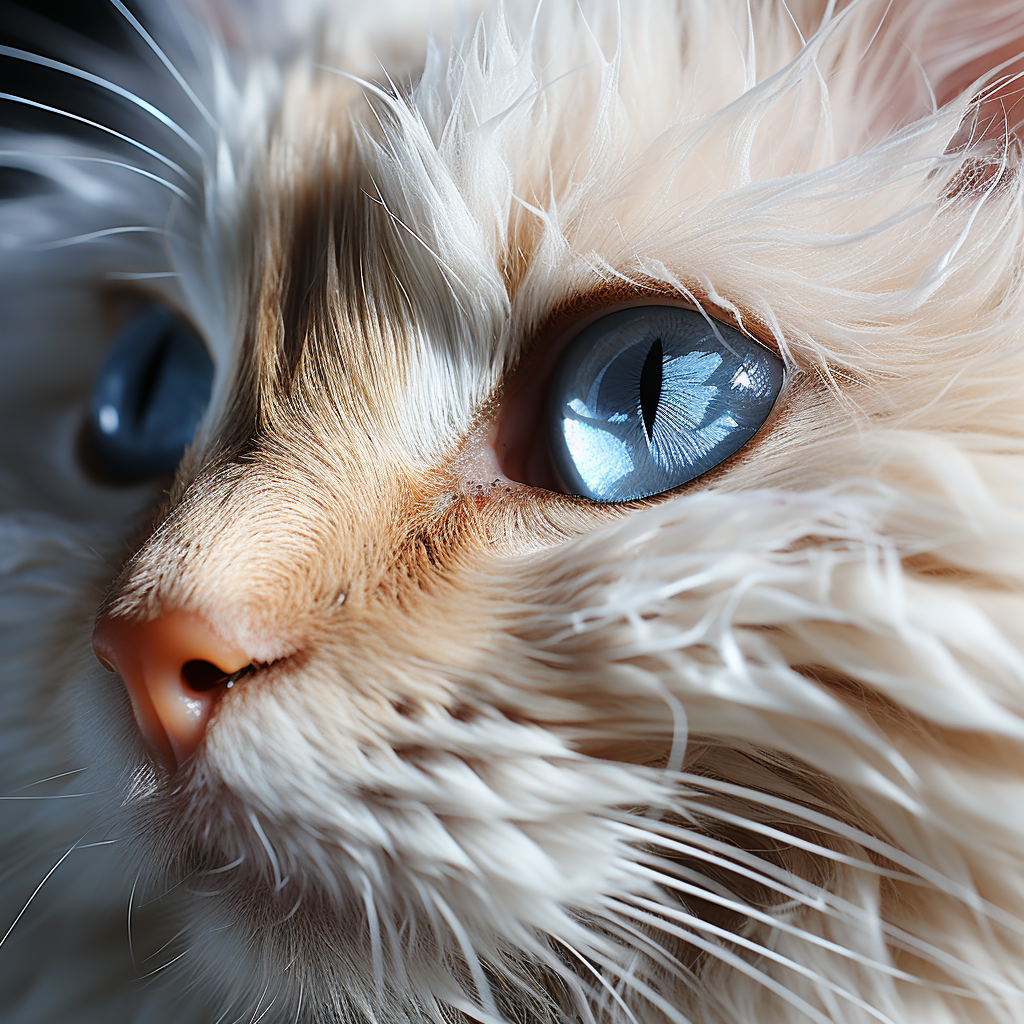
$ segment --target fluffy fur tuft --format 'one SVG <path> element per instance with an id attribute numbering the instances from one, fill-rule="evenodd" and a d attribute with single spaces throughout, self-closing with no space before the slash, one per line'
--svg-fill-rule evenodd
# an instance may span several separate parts
<path id="1" fill-rule="evenodd" d="M 1024 195 L 1017 110 L 1024 22 L 1019 3 L 666 0 L 512 3 L 487 12 L 341 3 L 147 7 L 140 19 L 113 0 L 134 55 L 62 36 L 45 49 L 2 52 L 88 87 L 81 112 L 26 95 L 2 101 L 28 115 L 2 134 L 0 164 L 36 176 L 27 192 L 0 204 L 3 462 L 0 543 L 2 846 L 1 997 L 9 1021 L 532 1021 L 632 1024 L 1008 1024 L 1024 1015 L 1024 519 Z M 504 411 L 558 329 L 603 303 L 661 296 L 703 308 L 782 353 L 789 379 L 773 419 L 733 460 L 680 493 L 621 508 L 597 506 L 506 479 L 489 453 Z M 93 377 L 134 288 L 179 308 L 204 336 L 218 364 L 213 405 L 170 490 L 102 488 L 76 465 L 76 440 Z M 201 613 L 275 670 L 224 697 L 199 756 L 168 780 L 145 757 L 122 686 L 91 660 L 89 636 L 99 606 L 141 619 L 175 606 Z"/>

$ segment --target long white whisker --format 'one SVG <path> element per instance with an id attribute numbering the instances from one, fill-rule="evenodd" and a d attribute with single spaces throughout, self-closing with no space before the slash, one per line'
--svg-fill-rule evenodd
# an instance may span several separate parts
<path id="1" fill-rule="evenodd" d="M 215 130 L 219 130 L 218 122 L 203 104 L 184 78 L 162 49 L 136 18 L 128 10 L 120 0 L 109 0 L 145 42 L 167 69 L 210 127 Z"/>
<path id="2" fill-rule="evenodd" d="M 738 826 L 750 832 L 771 838 L 837 863 L 852 867 L 867 873 L 928 888 L 941 888 L 918 873 L 895 871 L 862 858 L 843 853 L 780 829 L 696 800 L 691 801 L 681 797 L 678 802 L 679 806 L 704 816 Z"/>
<path id="3" fill-rule="evenodd" d="M 166 235 L 165 229 L 149 226 L 137 225 L 103 229 L 44 243 L 40 243 L 27 248 L 31 251 L 48 251 L 111 237 L 128 234 L 151 234 Z"/>
<path id="4" fill-rule="evenodd" d="M 191 873 L 170 886 L 161 893 L 148 900 L 144 903 L 140 904 L 140 908 L 144 908 L 160 901 L 167 897 L 169 894 L 179 887 L 184 885 L 191 878 L 193 873 Z"/>
<path id="5" fill-rule="evenodd" d="M 886 935 L 891 944 L 957 974 L 994 984 L 983 971 L 914 935 L 887 922 L 878 920 L 862 908 L 751 853 L 699 833 L 690 833 L 657 821 L 648 829 L 634 829 L 640 841 L 661 846 L 667 850 L 710 864 L 767 887 L 810 909 L 861 925 L 878 926 Z M 651 830 L 656 827 L 683 834 L 689 842 L 681 842 L 659 835 Z M 1013 986 L 1005 986 L 1007 992 L 1017 991 Z"/>
<path id="6" fill-rule="evenodd" d="M 139 971 L 134 952 L 132 932 L 132 915 L 133 903 L 141 872 L 137 873 L 129 897 L 127 909 L 127 934 L 130 957 L 134 971 L 138 975 Z"/>
<path id="7" fill-rule="evenodd" d="M 653 924 L 660 930 L 671 934 L 700 949 L 752 979 L 777 995 L 816 1024 L 835 1024 L 823 1014 L 782 984 L 730 951 L 693 933 L 676 927 L 641 911 L 623 907 L 618 912 L 623 916 Z M 645 943 L 652 942 L 651 938 L 638 929 L 620 920 L 620 926 L 635 939 Z"/>
<path id="8" fill-rule="evenodd" d="M 563 946 L 592 974 L 599 984 L 609 995 L 633 1024 L 639 1024 L 638 1020 L 621 996 L 603 975 L 591 964 L 589 960 L 585 957 L 563 938 L 554 937 L 556 941 Z"/>
<path id="9" fill-rule="evenodd" d="M 155 968 L 151 971 L 141 976 L 140 980 L 147 981 L 151 979 L 172 965 L 187 954 L 189 950 L 185 949 L 170 960 L 163 964 Z M 178 933 L 177 938 L 182 933 Z M 166 945 L 161 948 L 166 948 Z"/>
<path id="10" fill-rule="evenodd" d="M 725 908 L 733 910 L 774 929 L 793 936 L 874 970 L 904 981 L 952 994 L 970 998 L 976 996 L 976 992 L 965 988 L 942 984 L 910 973 L 844 946 L 764 912 L 747 903 L 726 898 L 706 888 L 690 884 L 656 870 L 636 864 L 635 870 L 664 886 Z M 1006 991 L 1016 994 L 1018 990 L 1006 985 Z M 652 902 L 651 907 L 661 907 Z"/>
<path id="11" fill-rule="evenodd" d="M 270 1002 L 259 1017 L 255 1017 L 251 1024 L 258 1024 L 267 1014 L 276 1002 L 278 996 L 275 996 Z"/>
<path id="12" fill-rule="evenodd" d="M 89 767 L 82 767 L 53 775 L 18 788 L 14 793 L 19 793 L 26 789 L 49 782 L 81 773 L 87 771 Z"/>
<path id="13" fill-rule="evenodd" d="M 172 170 L 199 190 L 199 183 L 185 169 L 165 155 L 144 144 L 100 123 L 62 109 L 10 93 L 0 92 L 0 100 L 5 100 L 27 106 L 60 116 L 86 125 L 118 139 L 154 158 Z"/>
<path id="14" fill-rule="evenodd" d="M 0 940 L 0 948 L 4 944 L 35 898 L 48 880 L 60 866 L 83 841 L 88 833 L 87 832 L 69 848 L 48 871 L 34 890 Z"/>
<path id="15" fill-rule="evenodd" d="M 170 947 L 180 938 L 186 934 L 188 930 L 187 925 L 179 929 L 154 951 L 146 956 L 143 960 L 149 960 L 155 958 Z"/>
<path id="16" fill-rule="evenodd" d="M 127 100 L 147 113 L 170 130 L 183 141 L 205 162 L 208 155 L 203 147 L 179 125 L 157 107 L 121 86 L 78 68 L 21 49 L 0 45 L 0 56 L 6 56 L 61 72 L 88 82 Z"/>
<path id="17" fill-rule="evenodd" d="M 690 927 L 670 932 L 688 940 L 691 930 L 704 932 L 755 953 L 760 957 L 774 962 L 813 982 L 816 986 L 827 990 L 863 1010 L 883 1024 L 895 1024 L 892 1018 L 878 1010 L 838 984 L 829 981 L 820 974 L 773 950 L 768 947 L 703 920 L 678 908 L 661 906 L 655 902 L 642 897 L 630 897 L 637 913 L 636 919 L 669 931 L 671 926 L 661 920 L 661 914 Z M 621 913 L 625 913 L 621 901 L 613 901 Z M 657 913 L 644 913 L 645 908 Z"/>
<path id="18" fill-rule="evenodd" d="M 282 924 L 290 920 L 298 911 L 304 898 L 304 893 L 300 887 L 298 895 L 292 907 L 284 917 L 280 920 L 279 924 Z"/>
<path id="19" fill-rule="evenodd" d="M 183 189 L 159 175 L 131 163 L 114 159 L 71 154 L 49 154 L 47 159 L 75 162 L 87 162 L 113 166 L 144 177 L 164 187 L 186 202 L 192 209 L 199 209 L 196 200 Z M 11 151 L 6 151 L 3 155 L 22 155 Z"/>
<path id="20" fill-rule="evenodd" d="M 743 786 L 683 773 L 679 778 L 689 784 L 740 797 L 789 814 L 815 825 L 830 833 L 853 842 L 906 868 L 912 873 L 900 879 L 940 890 L 1018 933 L 1024 933 L 1024 922 L 984 899 L 976 892 L 890 844 L 828 815 L 814 811 L 800 804 Z M 726 811 L 681 798 L 679 804 L 700 813 L 733 823 L 820 855 L 874 873 L 883 873 L 888 877 L 901 878 L 899 874 L 881 870 L 870 862 L 844 856 L 769 826 L 754 822 Z"/>
<path id="21" fill-rule="evenodd" d="M 697 832 L 691 833 L 657 821 L 644 828 L 625 823 L 625 831 L 632 840 L 657 845 L 666 850 L 716 866 L 780 893 L 813 909 L 822 909 L 823 901 L 831 895 L 786 870 L 753 854 Z M 682 839 L 675 839 L 655 832 L 655 828 L 681 833 Z"/>
<path id="22" fill-rule="evenodd" d="M 268 980 L 254 1010 L 251 1018 L 250 1019 L 250 1024 L 255 1024 L 259 1010 L 268 991 L 270 986 L 270 981 Z M 245 1013 L 241 1015 L 244 1017 Z"/>
<path id="23" fill-rule="evenodd" d="M 247 859 L 245 852 L 233 861 L 226 865 L 216 868 L 202 871 L 201 875 L 210 875 L 222 873 L 233 869 L 241 865 Z"/>
<path id="24" fill-rule="evenodd" d="M 0 801 L 45 801 L 52 800 L 73 799 L 96 795 L 95 791 L 82 793 L 39 795 L 19 795 L 15 794 L 7 795 L 0 795 Z"/>
<path id="25" fill-rule="evenodd" d="M 384 987 L 384 963 L 379 921 L 371 883 L 369 877 L 364 873 L 361 877 L 361 885 L 363 900 L 370 932 L 371 948 L 371 958 L 375 984 L 379 993 L 383 993 Z"/>
<path id="26" fill-rule="evenodd" d="M 248 812 L 248 818 L 256 834 L 264 848 L 268 856 L 272 869 L 275 882 L 275 889 L 279 891 L 282 886 L 282 877 L 279 862 L 267 836 L 259 822 L 254 811 Z"/>
<path id="27" fill-rule="evenodd" d="M 132 281 L 175 278 L 180 276 L 179 272 L 172 271 L 163 271 L 159 272 L 108 272 L 104 275 L 107 280 L 117 280 Z"/>
<path id="28" fill-rule="evenodd" d="M 435 891 L 430 891 L 432 901 L 446 921 L 462 951 L 478 994 L 478 998 L 483 1009 L 493 1017 L 500 1017 L 491 989 L 483 970 L 482 964 L 462 923 L 450 908 L 444 899 Z"/>
<path id="29" fill-rule="evenodd" d="M 178 186 L 158 175 L 132 164 L 114 159 L 71 154 L 51 154 L 46 156 L 47 160 L 55 160 L 98 163 L 117 167 L 147 178 L 166 188 L 189 204 L 193 209 L 197 209 L 196 200 Z M 39 154 L 28 153 L 24 151 L 5 150 L 0 152 L 0 156 L 14 156 L 39 158 Z"/>
<path id="30" fill-rule="evenodd" d="M 453 281 L 464 287 L 464 283 L 459 276 L 422 237 L 387 206 L 377 182 L 371 176 L 371 180 L 377 191 L 378 197 L 368 197 L 380 205 L 392 222 L 402 228 L 428 252 L 442 272 L 446 284 L 452 297 L 460 309 L 465 313 L 465 309 L 452 283 Z"/>
<path id="31" fill-rule="evenodd" d="M 598 958 L 601 965 L 616 977 L 631 990 L 641 996 L 662 1012 L 674 1024 L 696 1024 L 674 1005 L 658 992 L 651 988 L 646 982 L 632 974 L 628 974 L 622 966 L 605 958 Z M 630 938 L 634 940 L 640 938 L 644 945 L 652 945 L 649 940 L 635 929 L 629 928 Z M 618 925 L 614 922 L 609 922 L 611 929 L 620 933 L 629 926 Z"/>

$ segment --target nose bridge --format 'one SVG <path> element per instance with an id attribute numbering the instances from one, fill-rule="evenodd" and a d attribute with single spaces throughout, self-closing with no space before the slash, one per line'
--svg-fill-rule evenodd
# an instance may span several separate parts
<path id="1" fill-rule="evenodd" d="M 298 464 L 276 466 L 264 458 L 245 465 L 235 464 L 205 473 L 192 483 L 128 564 L 104 603 L 102 611 L 115 616 L 153 618 L 170 608 L 200 610 L 216 621 L 221 632 L 236 641 L 249 625 L 261 627 L 261 607 L 276 607 L 275 621 L 280 622 L 282 604 L 292 613 L 298 589 L 314 582 L 318 571 L 339 572 L 337 561 L 345 540 L 354 537 L 362 524 L 341 505 L 335 493 Z"/>
<path id="2" fill-rule="evenodd" d="M 254 672 L 245 685 L 261 685 L 262 667 L 289 657 L 321 634 L 324 624 L 358 621 L 372 595 L 420 595 L 465 525 L 437 495 L 447 486 L 404 470 L 387 453 L 376 459 L 371 454 L 271 441 L 245 462 L 209 469 L 191 483 L 136 554 L 104 604 L 93 637 L 98 659 L 122 677 L 143 739 L 156 760 L 173 771 L 198 749 L 215 709 L 238 672 Z"/>
<path id="3" fill-rule="evenodd" d="M 336 479 L 322 483 L 308 467 L 267 459 L 258 465 L 228 467 L 195 481 L 132 560 L 102 608 L 93 636 L 96 657 L 123 679 L 143 741 L 153 757 L 169 771 L 181 766 L 199 748 L 217 704 L 239 676 L 294 653 L 301 624 L 319 608 L 335 608 L 381 570 L 377 563 L 388 561 L 368 527 L 367 501 L 354 499 L 359 487 Z"/>

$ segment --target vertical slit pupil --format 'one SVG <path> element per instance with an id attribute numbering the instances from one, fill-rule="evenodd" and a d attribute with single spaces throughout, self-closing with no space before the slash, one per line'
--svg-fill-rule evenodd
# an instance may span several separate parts
<path id="1" fill-rule="evenodd" d="M 144 419 L 168 356 L 172 339 L 168 331 L 164 335 L 153 349 L 140 378 L 135 398 L 136 404 L 136 419 L 140 422 Z"/>
<path id="2" fill-rule="evenodd" d="M 648 440 L 651 441 L 662 388 L 663 372 L 663 346 L 660 338 L 653 342 L 643 365 L 640 378 L 640 408 Z"/>

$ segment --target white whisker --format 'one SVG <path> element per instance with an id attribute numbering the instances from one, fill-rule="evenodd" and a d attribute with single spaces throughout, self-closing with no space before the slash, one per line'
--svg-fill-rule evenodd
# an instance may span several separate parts
<path id="1" fill-rule="evenodd" d="M 371 958 L 375 986 L 380 994 L 384 992 L 384 963 L 379 921 L 371 883 L 369 877 L 362 873 L 360 886 L 370 934 Z"/>
<path id="2" fill-rule="evenodd" d="M 281 872 L 277 856 L 270 843 L 254 811 L 249 811 L 247 816 L 257 836 L 267 853 L 271 866 L 275 883 L 275 888 L 278 892 L 283 885 Z"/>
<path id="3" fill-rule="evenodd" d="M 603 975 L 591 964 L 589 960 L 585 957 L 563 938 L 556 937 L 556 941 L 565 948 L 592 974 L 599 984 L 609 995 L 633 1024 L 639 1024 L 638 1020 L 621 996 Z"/>
<path id="4" fill-rule="evenodd" d="M 136 875 L 129 896 L 127 911 L 127 933 L 129 952 L 133 969 L 137 975 L 139 973 L 134 951 L 132 931 L 132 915 L 133 903 L 135 894 L 141 874 L 141 869 Z"/>
<path id="5" fill-rule="evenodd" d="M 499 1017 L 493 994 L 479 958 L 462 923 L 436 890 L 431 890 L 431 900 L 443 917 L 451 930 L 461 950 L 477 991 L 478 1000 L 484 1011 L 494 1017 Z"/>
<path id="6" fill-rule="evenodd" d="M 47 251 L 90 242 L 96 240 L 128 234 L 149 234 L 166 235 L 164 229 L 148 226 L 138 225 L 104 229 L 30 246 L 31 251 Z"/>
<path id="7" fill-rule="evenodd" d="M 130 281 L 176 278 L 181 275 L 177 272 L 173 271 L 165 271 L 163 272 L 108 272 L 104 275 L 107 280 L 121 280 Z"/>
<path id="8" fill-rule="evenodd" d="M 202 871 L 200 875 L 212 875 L 222 873 L 233 869 L 241 865 L 247 859 L 245 853 L 243 853 L 233 861 L 223 866 Z"/>
<path id="9" fill-rule="evenodd" d="M 252 1021 L 252 1024 L 258 1024 L 272 1008 L 278 998 L 276 995 L 270 1002 L 261 1014 Z"/>
<path id="10" fill-rule="evenodd" d="M 940 888 L 920 874 L 893 870 L 860 857 L 852 856 L 780 829 L 696 800 L 680 798 L 677 804 L 682 808 L 691 810 L 700 815 L 738 826 L 749 832 L 771 838 L 834 862 L 889 879 L 930 888 Z M 837 826 L 842 824 L 837 819 L 833 819 Z M 832 830 L 822 829 L 828 833 Z"/>
<path id="11" fill-rule="evenodd" d="M 257 1017 L 261 1006 L 270 986 L 270 981 L 268 980 L 258 1001 L 250 1019 L 250 1024 L 255 1024 L 263 1016 Z M 270 1006 L 274 1005 L 272 999 Z M 243 1012 L 243 1018 L 245 1015 Z"/>
<path id="12" fill-rule="evenodd" d="M 141 976 L 140 980 L 145 981 L 149 981 L 179 960 L 187 954 L 190 950 L 184 949 L 170 960 Z M 178 933 L 175 938 L 179 937 L 183 933 Z M 161 949 L 166 948 L 166 944 Z"/>
<path id="13" fill-rule="evenodd" d="M 100 123 L 62 109 L 10 93 L 0 92 L 0 100 L 5 100 L 27 106 L 60 116 L 86 125 L 111 136 L 143 152 L 157 160 L 179 175 L 198 190 L 200 185 L 185 169 L 165 155 L 144 144 Z"/>
<path id="14" fill-rule="evenodd" d="M 631 991 L 640 996 L 665 1015 L 667 1019 L 675 1024 L 699 1024 L 684 1014 L 671 1002 L 642 979 L 630 973 L 620 964 L 606 958 L 594 958 L 600 961 L 602 967 L 618 978 Z M 644 946 L 654 945 L 635 929 L 631 929 L 630 940 L 641 939 Z M 613 922 L 608 922 L 609 929 L 621 933 L 620 928 L 624 930 L 626 926 L 620 926 Z"/>
<path id="15" fill-rule="evenodd" d="M 784 985 L 730 951 L 694 933 L 676 927 L 635 909 L 622 907 L 619 911 L 621 915 L 652 924 L 660 930 L 671 934 L 705 952 L 742 973 L 778 996 L 795 1009 L 803 1014 L 816 1024 L 835 1024 L 826 1016 Z M 621 927 L 636 940 L 644 944 L 652 942 L 651 938 L 638 929 L 620 920 Z"/>
<path id="16" fill-rule="evenodd" d="M 75 77 L 95 85 L 124 99 L 143 110 L 170 130 L 183 141 L 205 162 L 207 154 L 194 138 L 157 107 L 121 86 L 78 68 L 30 52 L 0 44 L 0 56 L 5 56 L 31 63 Z"/>
<path id="17" fill-rule="evenodd" d="M 220 127 L 218 123 L 159 45 L 136 18 L 131 13 L 120 0 L 109 0 L 113 5 L 129 23 L 154 53 L 166 68 L 209 126 L 219 133 Z"/>
<path id="18" fill-rule="evenodd" d="M 661 921 L 661 914 L 690 927 L 669 932 L 689 941 L 693 931 L 703 932 L 755 953 L 762 958 L 776 963 L 813 982 L 816 987 L 827 990 L 863 1010 L 883 1024 L 897 1024 L 889 1016 L 872 1007 L 853 993 L 833 982 L 829 981 L 817 972 L 759 943 L 715 925 L 675 907 L 667 907 L 642 897 L 632 897 L 638 920 L 669 931 L 671 927 Z M 621 901 L 612 901 L 623 913 Z M 645 909 L 654 913 L 644 913 Z"/>
<path id="19" fill-rule="evenodd" d="M 143 903 L 139 904 L 140 908 L 144 908 L 165 899 L 169 894 L 178 888 L 184 886 L 187 881 L 193 876 L 190 874 L 179 880 L 170 886 L 162 892 Z"/>
<path id="20" fill-rule="evenodd" d="M 459 309 L 465 311 L 461 301 L 452 283 L 454 281 L 465 289 L 465 284 L 455 272 L 427 242 L 411 227 L 389 208 L 383 199 L 378 184 L 371 178 L 374 186 L 377 190 L 378 198 L 368 196 L 381 207 L 394 224 L 400 227 L 419 243 L 431 256 L 441 271 L 453 300 L 457 303 Z"/>
<path id="21" fill-rule="evenodd" d="M 290 920 L 298 911 L 304 899 L 304 894 L 300 889 L 299 893 L 292 907 L 284 917 L 279 922 L 280 925 Z"/>
<path id="22" fill-rule="evenodd" d="M 969 998 L 977 994 L 973 990 L 945 984 L 913 974 L 853 950 L 756 908 L 748 903 L 723 897 L 709 889 L 687 883 L 663 873 L 637 865 L 637 870 L 661 885 L 739 913 L 753 920 L 817 946 L 876 971 L 906 982 Z M 673 912 L 671 907 L 663 907 L 651 901 L 646 901 L 653 908 L 662 909 L 667 914 Z M 1005 986 L 1006 993 L 1023 994 L 1011 986 Z"/>
<path id="23" fill-rule="evenodd" d="M 86 792 L 82 793 L 61 794 L 39 795 L 19 795 L 15 794 L 7 795 L 0 795 L 0 801 L 10 802 L 13 801 L 29 801 L 33 802 L 70 799 L 75 799 L 97 795 L 96 792 Z"/>
<path id="24" fill-rule="evenodd" d="M 194 209 L 198 208 L 195 199 L 178 186 L 159 175 L 130 163 L 109 158 L 104 158 L 74 154 L 47 154 L 46 159 L 73 162 L 86 162 L 112 166 L 146 178 L 169 190 L 184 201 Z M 1 151 L 0 156 L 23 156 L 30 155 L 40 160 L 40 154 L 27 154 L 15 151 Z M 43 244 L 32 248 L 41 248 L 48 243 Z"/>
<path id="25" fill-rule="evenodd" d="M 88 766 L 52 775 L 21 787 L 13 792 L 18 793 L 26 789 L 60 779 L 79 774 L 88 770 Z"/>
<path id="26" fill-rule="evenodd" d="M 674 853 L 718 867 L 770 889 L 811 910 L 862 926 L 877 927 L 887 936 L 890 943 L 942 968 L 964 977 L 984 982 L 1009 993 L 1016 992 L 1014 986 L 990 980 L 989 974 L 914 935 L 887 922 L 878 920 L 874 914 L 747 851 L 698 833 L 690 833 L 660 821 L 649 827 L 672 831 L 685 837 L 690 842 L 682 842 L 665 837 L 645 828 L 633 829 L 635 840 L 661 846 Z M 673 862 L 659 861 L 658 866 L 664 869 L 675 869 Z"/>
<path id="27" fill-rule="evenodd" d="M 0 940 L 0 947 L 2 947 L 35 898 L 48 880 L 73 851 L 79 847 L 88 831 L 66 851 L 48 871 L 29 897 Z"/>
<path id="28" fill-rule="evenodd" d="M 869 862 L 844 856 L 790 834 L 725 811 L 682 798 L 680 803 L 696 812 L 725 820 L 839 862 L 848 863 L 862 870 L 932 887 L 954 897 L 982 914 L 1019 933 L 1024 934 L 1024 922 L 984 899 L 977 893 L 901 850 L 832 816 L 821 813 L 789 800 L 743 786 L 683 773 L 679 778 L 689 784 L 740 797 L 788 814 L 817 826 L 827 832 L 852 842 L 908 869 L 911 874 L 903 874 L 886 871 Z"/>

